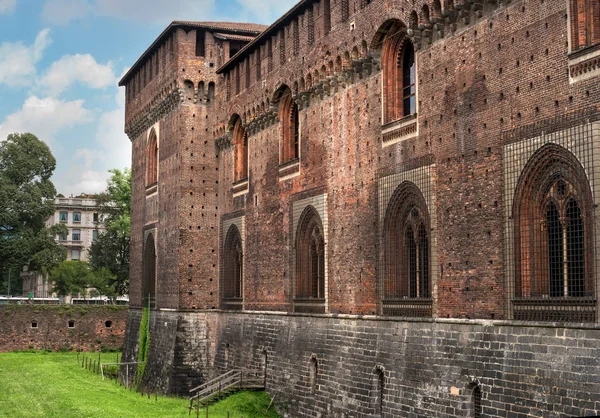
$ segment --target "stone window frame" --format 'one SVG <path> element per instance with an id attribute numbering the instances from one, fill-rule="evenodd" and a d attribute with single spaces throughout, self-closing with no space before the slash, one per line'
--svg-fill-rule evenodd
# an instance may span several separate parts
<path id="1" fill-rule="evenodd" d="M 385 217 L 383 230 L 384 234 L 383 240 L 385 247 L 384 252 L 386 271 L 384 294 L 386 298 L 390 297 L 407 299 L 431 298 L 430 258 L 429 253 L 430 243 L 430 217 L 426 202 L 419 188 L 412 182 L 405 180 L 396 189 L 389 202 Z"/>
<path id="2" fill-rule="evenodd" d="M 221 219 L 220 232 L 220 304 L 222 309 L 227 310 L 245 310 L 244 286 L 246 275 L 246 221 L 244 213 L 239 211 L 227 215 L 223 215 Z M 240 243 L 242 255 L 241 268 L 240 292 L 239 297 L 227 297 L 225 290 L 226 273 L 227 253 L 226 247 L 228 243 L 229 236 L 232 230 L 237 231 Z"/>
<path id="3" fill-rule="evenodd" d="M 291 197 L 290 210 L 291 208 L 290 219 L 290 266 L 291 292 L 294 312 L 321 313 L 329 313 L 329 294 L 328 249 L 328 231 L 327 195 L 320 188 L 302 192 Z M 299 247 L 299 232 L 302 226 L 301 223 L 303 220 L 311 223 L 312 219 L 306 219 L 307 215 L 319 217 L 316 224 L 320 228 L 323 240 L 322 279 L 323 283 L 320 289 L 322 293 L 322 297 L 297 297 L 298 280 L 302 280 L 298 275 L 303 273 L 303 268 L 298 264 L 299 257 L 302 258 L 298 251 L 305 247 Z"/>
<path id="4" fill-rule="evenodd" d="M 600 198 L 594 185 L 600 184 L 600 171 L 596 166 L 592 150 L 594 141 L 600 141 L 600 122 L 582 122 L 563 129 L 548 129 L 544 132 L 532 134 L 516 141 L 509 142 L 503 146 L 504 176 L 504 227 L 506 263 L 505 278 L 507 293 L 506 308 L 509 319 L 544 321 L 570 321 L 581 322 L 585 321 L 596 322 L 598 313 L 597 299 L 600 283 L 596 276 L 600 268 L 599 233 L 597 223 Z M 548 146 L 560 147 L 568 158 L 579 163 L 583 174 L 587 180 L 591 195 L 589 204 L 592 218 L 587 238 L 590 242 L 586 251 L 586 268 L 592 269 L 590 289 L 592 296 L 579 298 L 521 297 L 517 289 L 518 283 L 517 275 L 519 271 L 517 251 L 519 250 L 517 229 L 518 225 L 517 200 L 519 196 L 519 186 L 522 175 L 528 165 L 541 149 Z M 569 311 L 578 319 L 570 319 Z"/>
<path id="5" fill-rule="evenodd" d="M 430 317 L 435 316 L 437 302 L 434 296 L 434 291 L 437 281 L 439 272 L 438 251 L 437 211 L 435 191 L 435 181 L 437 169 L 432 156 L 422 158 L 407 162 L 404 166 L 384 168 L 378 174 L 378 189 L 379 261 L 377 294 L 378 292 L 378 314 L 386 316 L 407 316 Z M 428 233 L 429 277 L 429 297 L 423 298 L 390 299 L 386 297 L 386 280 L 388 276 L 388 271 L 386 263 L 386 250 L 387 218 L 394 196 L 403 184 L 410 187 L 415 199 L 423 199 L 420 203 L 422 210 L 426 207 L 427 215 L 425 225 Z"/>

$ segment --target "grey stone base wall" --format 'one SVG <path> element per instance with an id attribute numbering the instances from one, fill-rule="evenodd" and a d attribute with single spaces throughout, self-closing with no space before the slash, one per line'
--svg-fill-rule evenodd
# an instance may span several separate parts
<path id="1" fill-rule="evenodd" d="M 210 323 L 217 318 L 213 315 L 209 317 L 205 314 L 153 310 L 150 314 L 150 345 L 147 364 L 144 376 L 144 385 L 153 390 L 158 390 L 168 394 L 187 396 L 190 389 L 216 376 L 209 364 L 209 350 L 210 340 L 208 331 Z M 122 358 L 124 362 L 136 362 L 138 357 L 139 343 L 139 329 L 143 312 L 139 309 L 130 309 L 128 318 Z"/>
<path id="2" fill-rule="evenodd" d="M 150 367 L 153 371 L 150 378 L 171 393 L 182 393 L 188 388 L 230 368 L 250 368 L 266 374 L 266 389 L 281 402 L 286 402 L 291 416 L 316 417 L 472 417 L 471 387 L 476 384 L 481 388 L 483 417 L 572 417 L 600 414 L 600 327 L 592 325 L 573 326 L 474 320 L 400 320 L 394 319 L 259 313 L 204 312 L 199 313 L 159 313 L 154 315 Z M 383 370 L 383 391 L 379 382 L 378 370 Z M 381 415 L 376 408 L 376 404 L 383 406 Z M 381 404 L 378 398 L 380 391 L 384 394 Z M 310 373 L 316 363 L 316 373 Z"/>

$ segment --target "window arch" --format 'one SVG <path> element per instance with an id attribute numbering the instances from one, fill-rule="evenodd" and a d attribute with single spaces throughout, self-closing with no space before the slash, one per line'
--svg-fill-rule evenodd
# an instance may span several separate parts
<path id="1" fill-rule="evenodd" d="M 243 270 L 244 266 L 243 253 L 243 244 L 239 230 L 236 225 L 231 225 L 227 233 L 224 246 L 223 255 L 223 309 L 242 309 L 243 292 L 242 288 L 243 284 Z"/>
<path id="2" fill-rule="evenodd" d="M 146 159 L 146 186 L 148 187 L 153 185 L 157 183 L 158 165 L 158 147 L 156 131 L 152 129 L 148 138 L 147 144 Z"/>
<path id="3" fill-rule="evenodd" d="M 299 142 L 299 120 L 298 107 L 292 95 L 291 89 L 286 86 L 282 86 L 276 93 L 273 102 L 279 101 L 278 111 L 280 122 L 280 163 L 284 163 L 298 159 L 300 155 Z"/>
<path id="4" fill-rule="evenodd" d="M 515 273 L 513 311 L 515 319 L 532 320 L 595 321 L 595 303 L 591 303 L 595 293 L 593 254 L 593 203 L 591 191 L 585 171 L 576 157 L 566 149 L 557 145 L 551 144 L 540 148 L 529 160 L 518 181 L 513 205 L 515 252 Z M 579 305 L 591 305 L 591 309 L 573 309 Z"/>
<path id="5" fill-rule="evenodd" d="M 248 178 L 248 136 L 242 124 L 242 119 L 235 114 L 233 124 L 233 132 L 234 154 L 234 182 L 240 181 Z"/>
<path id="6" fill-rule="evenodd" d="M 298 300 L 312 300 L 317 303 L 312 308 L 319 312 L 323 311 L 325 299 L 325 243 L 323 226 L 319 215 L 313 206 L 307 206 L 300 217 L 297 229 L 295 245 L 296 247 L 296 273 L 295 298 Z"/>
<path id="7" fill-rule="evenodd" d="M 570 13 L 571 35 L 571 49 L 574 51 L 596 44 L 600 42 L 600 3 L 596 0 L 570 0 Z"/>
<path id="8" fill-rule="evenodd" d="M 400 21 L 392 21 L 381 26 L 374 41 L 374 46 L 378 46 L 379 42 L 383 42 L 382 57 L 384 109 L 384 123 L 389 123 L 416 114 L 416 67 L 414 46 L 406 34 L 406 28 Z"/>
<path id="9" fill-rule="evenodd" d="M 154 307 L 155 301 L 156 268 L 156 262 L 155 243 L 153 234 L 149 234 L 146 239 L 144 248 L 143 267 L 142 296 L 142 305 L 147 307 L 150 303 L 150 306 Z"/>
<path id="10" fill-rule="evenodd" d="M 431 316 L 431 310 L 430 221 L 429 214 L 425 200 L 419 188 L 412 182 L 404 181 L 395 190 L 387 207 L 383 229 L 383 244 L 384 270 L 383 293 L 383 315 L 408 316 Z M 420 304 L 414 302 L 418 300 Z"/>

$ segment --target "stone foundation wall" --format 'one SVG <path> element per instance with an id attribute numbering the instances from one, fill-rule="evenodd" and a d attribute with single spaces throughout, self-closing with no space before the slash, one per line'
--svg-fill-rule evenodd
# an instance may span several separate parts
<path id="1" fill-rule="evenodd" d="M 87 351 L 104 349 L 119 350 L 123 346 L 127 313 L 127 307 L 117 306 L 85 306 L 63 305 L 54 306 L 42 305 L 2 305 L 0 309 L 0 352 L 31 349 L 40 350 L 79 350 Z"/>
<path id="2" fill-rule="evenodd" d="M 383 318 L 346 316 L 317 316 L 293 314 L 202 312 L 193 313 L 155 312 L 152 319 L 150 359 L 147 378 L 150 385 L 159 385 L 167 392 L 185 394 L 188 389 L 231 368 L 255 369 L 259 375 L 264 375 L 266 366 L 266 386 L 269 393 L 277 396 L 277 401 L 287 403 L 291 416 L 316 417 L 470 417 L 472 413 L 471 389 L 478 384 L 482 393 L 482 417 L 587 416 L 600 414 L 600 327 L 593 325 L 560 326 L 550 323 L 524 323 L 500 321 L 446 319 L 401 320 Z M 380 391 L 378 370 L 383 370 L 383 415 L 375 413 Z M 311 376 L 311 369 L 316 361 L 317 372 Z"/>

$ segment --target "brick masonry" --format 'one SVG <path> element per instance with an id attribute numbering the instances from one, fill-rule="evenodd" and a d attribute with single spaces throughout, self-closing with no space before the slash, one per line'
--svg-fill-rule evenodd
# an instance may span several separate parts
<path id="1" fill-rule="evenodd" d="M 483 392 L 484 416 L 553 416 L 593 414 L 599 411 L 595 345 L 598 335 L 597 325 L 549 324 L 511 322 L 511 235 L 506 232 L 512 199 L 506 190 L 505 134 L 512 130 L 589 108 L 600 108 L 600 85 L 595 64 L 600 47 L 573 51 L 569 41 L 570 12 L 567 0 L 455 1 L 356 0 L 340 1 L 302 1 L 249 51 L 226 63 L 229 45 L 206 32 L 206 57 L 195 57 L 196 27 L 171 26 L 159 40 L 156 58 L 142 60 L 127 81 L 126 128 L 133 146 L 131 307 L 124 351 L 128 359 L 136 356 L 140 315 L 143 242 L 148 233 L 154 233 L 157 247 L 156 309 L 151 316 L 151 343 L 147 382 L 170 393 L 181 393 L 231 366 L 259 365 L 267 349 L 267 389 L 289 402 L 293 416 L 368 416 L 373 413 L 373 369 L 379 364 L 385 372 L 384 416 L 469 416 L 467 388 L 478 382 Z M 414 164 L 426 160 L 435 240 L 431 284 L 433 319 L 373 318 L 381 312 L 379 173 Z M 294 201 L 321 195 L 327 219 L 326 256 L 326 312 L 334 316 L 294 316 Z M 391 21 L 413 29 L 410 36 L 416 45 L 417 117 L 395 127 L 383 124 L 381 40 Z M 244 221 L 243 313 L 220 312 L 220 228 L 236 218 Z M 273 102 L 285 84 L 299 103 L 300 155 L 298 167 L 280 166 L 280 127 Z M 231 120 L 239 115 L 248 133 L 248 183 L 234 186 L 235 153 L 231 143 Z M 157 193 L 145 194 L 145 138 L 152 125 L 159 129 L 159 168 Z M 425 13 L 433 17 L 441 2 L 449 17 L 439 20 L 429 37 L 415 35 L 413 16 L 426 25 Z M 308 366 L 313 354 L 320 367 L 313 394 L 308 389 Z M 215 100 L 199 100 L 200 82 L 216 84 Z M 588 141 L 600 142 L 598 127 Z M 329 3 L 330 20 L 324 15 Z"/>
<path id="2" fill-rule="evenodd" d="M 228 369 L 237 368 L 253 369 L 263 376 L 266 352 L 266 385 L 268 392 L 287 404 L 289 416 L 324 417 L 370 417 L 375 416 L 377 368 L 384 370 L 383 417 L 469 417 L 472 410 L 469 389 L 474 383 L 481 386 L 483 417 L 532 417 L 592 416 L 600 413 L 600 363 L 600 327 L 596 325 L 562 326 L 550 323 L 521 323 L 512 321 L 448 319 L 420 319 L 399 321 L 387 318 L 334 315 L 313 315 L 248 312 L 201 312 L 176 313 L 159 312 L 152 319 L 149 381 L 172 393 L 186 394 L 186 390 Z M 313 356 L 317 361 L 319 370 L 312 390 L 309 368 Z M 130 318 L 139 316 L 139 311 L 130 311 Z"/>
<path id="3" fill-rule="evenodd" d="M 58 306 L 36 305 L 7 305 L 0 307 L 0 351 L 26 350 L 30 349 L 41 350 L 76 350 L 89 351 L 102 349 L 119 350 L 123 347 L 127 314 L 127 307 L 105 306 L 82 306 L 64 305 Z M 107 327 L 107 321 L 110 321 L 110 327 Z M 68 325 L 73 320 L 72 327 Z"/>

